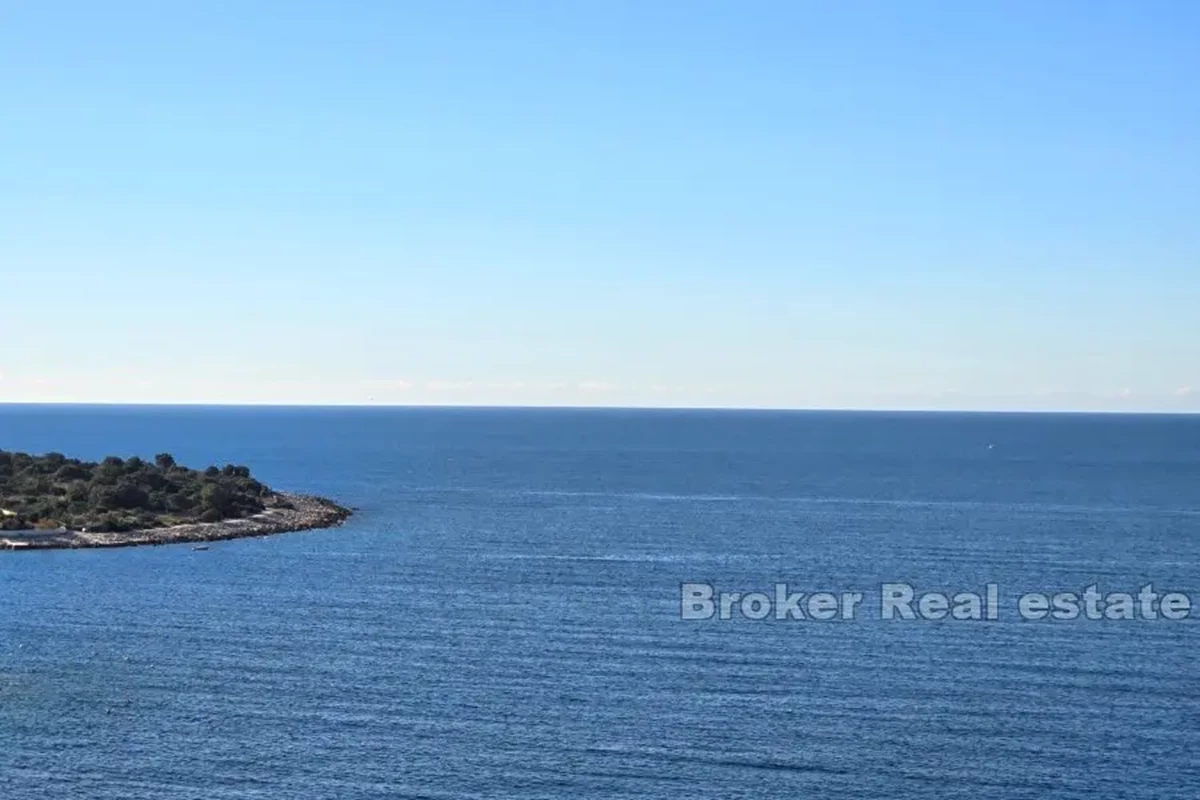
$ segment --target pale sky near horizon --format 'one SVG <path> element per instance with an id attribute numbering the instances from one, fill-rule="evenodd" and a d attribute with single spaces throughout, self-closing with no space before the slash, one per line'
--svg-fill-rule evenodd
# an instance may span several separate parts
<path id="1" fill-rule="evenodd" d="M 622 2 L 66 2 L 0 2 L 0 263 L 8 334 L 0 350 L 0 402 L 343 403 L 1129 410 L 1200 411 L 1200 5 L 1188 2 Z"/>

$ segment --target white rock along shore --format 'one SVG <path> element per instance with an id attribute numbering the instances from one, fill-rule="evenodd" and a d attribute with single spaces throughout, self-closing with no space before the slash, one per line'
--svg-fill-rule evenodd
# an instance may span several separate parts
<path id="1" fill-rule="evenodd" d="M 343 523 L 353 512 L 327 499 L 314 496 L 277 492 L 277 496 L 291 504 L 292 508 L 272 507 L 250 517 L 223 520 L 210 523 L 192 523 L 160 528 L 118 532 L 42 531 L 32 533 L 0 533 L 0 549 L 20 550 L 115 547 L 207 542 L 337 526 Z"/>

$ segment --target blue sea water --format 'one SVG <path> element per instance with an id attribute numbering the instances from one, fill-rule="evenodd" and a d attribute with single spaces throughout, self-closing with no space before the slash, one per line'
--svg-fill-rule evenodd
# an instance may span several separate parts
<path id="1" fill-rule="evenodd" d="M 1196 620 L 1024 621 L 1016 612 L 1016 597 L 1026 591 L 1136 591 L 1146 583 L 1200 599 L 1200 417 L 1149 416 L 450 409 L 114 408 L 0 406 L 0 448 L 89 457 L 172 452 L 183 464 L 244 463 L 273 487 L 328 495 L 359 510 L 343 528 L 220 543 L 203 553 L 186 547 L 0 554 L 0 798 L 190 799 L 327 798 L 972 798 L 1195 798 L 1200 788 L 1200 671 Z M 680 583 L 709 582 L 719 591 L 756 591 L 784 581 L 797 590 L 863 591 L 863 614 L 848 621 L 681 620 Z M 885 581 L 952 593 L 1000 586 L 999 621 L 888 621 L 871 604 Z"/>

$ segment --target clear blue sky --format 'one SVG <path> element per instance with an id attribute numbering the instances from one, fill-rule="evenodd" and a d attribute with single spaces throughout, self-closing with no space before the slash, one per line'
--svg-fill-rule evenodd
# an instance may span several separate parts
<path id="1" fill-rule="evenodd" d="M 0 4 L 0 259 L 7 335 L 0 349 L 0 400 L 1115 409 L 1200 410 L 1200 5 L 1192 2 L 424 2 L 25 2 Z"/>

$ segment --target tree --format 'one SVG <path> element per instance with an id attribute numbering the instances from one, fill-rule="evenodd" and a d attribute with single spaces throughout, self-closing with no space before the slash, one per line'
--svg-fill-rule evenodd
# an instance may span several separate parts
<path id="1" fill-rule="evenodd" d="M 214 510 L 223 517 L 231 511 L 233 498 L 229 491 L 220 484 L 206 484 L 203 488 L 201 494 L 201 504 L 204 508 Z"/>
<path id="2" fill-rule="evenodd" d="M 162 471 L 168 471 L 172 469 L 176 466 L 176 462 L 173 456 L 168 453 L 160 453 L 154 456 L 155 463 Z"/>
<path id="3" fill-rule="evenodd" d="M 116 488 L 108 485 L 99 485 L 93 487 L 90 491 L 88 499 L 88 505 L 95 509 L 103 511 L 119 507 L 115 498 Z"/>
<path id="4" fill-rule="evenodd" d="M 61 482 L 84 481 L 90 479 L 90 472 L 81 465 L 73 463 L 67 463 L 60 467 L 55 474 L 55 479 Z"/>
<path id="5" fill-rule="evenodd" d="M 149 498 L 145 490 L 131 481 L 120 481 L 113 492 L 113 500 L 119 508 L 132 509 L 145 507 Z"/>

